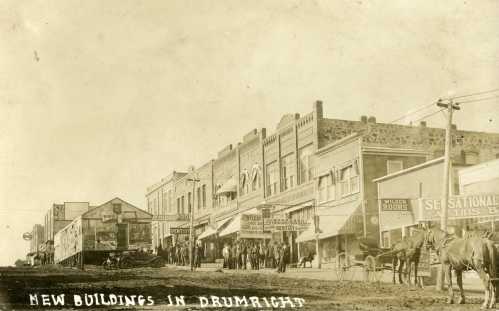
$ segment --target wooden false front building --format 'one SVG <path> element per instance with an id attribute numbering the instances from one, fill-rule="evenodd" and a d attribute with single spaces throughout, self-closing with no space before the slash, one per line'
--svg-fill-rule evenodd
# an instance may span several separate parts
<path id="1" fill-rule="evenodd" d="M 57 233 L 54 238 L 54 257 L 55 263 L 66 265 L 95 264 L 101 264 L 111 252 L 119 252 L 129 250 L 144 249 L 148 249 L 152 247 L 151 234 L 151 227 L 152 215 L 143 210 L 136 207 L 119 198 L 115 198 L 82 214 Z"/>

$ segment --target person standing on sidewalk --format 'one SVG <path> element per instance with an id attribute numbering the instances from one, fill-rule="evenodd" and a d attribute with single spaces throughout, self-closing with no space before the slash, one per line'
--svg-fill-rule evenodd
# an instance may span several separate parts
<path id="1" fill-rule="evenodd" d="M 275 242 L 273 249 L 273 262 L 274 268 L 277 268 L 277 271 L 280 272 L 279 270 L 279 266 L 280 250 L 280 245 L 276 243 Z"/>
<path id="2" fill-rule="evenodd" d="M 224 259 L 223 268 L 229 269 L 230 252 L 229 247 L 226 243 L 223 248 L 222 253 Z"/>
<path id="3" fill-rule="evenodd" d="M 243 269 L 246 270 L 247 268 L 247 243 L 244 241 L 243 240 L 241 247 L 241 260 Z"/>
<path id="4" fill-rule="evenodd" d="M 280 273 L 284 273 L 286 269 L 286 251 L 287 247 L 286 244 L 283 244 L 281 248 L 280 246 L 279 253 L 279 265 L 278 272 Z"/>

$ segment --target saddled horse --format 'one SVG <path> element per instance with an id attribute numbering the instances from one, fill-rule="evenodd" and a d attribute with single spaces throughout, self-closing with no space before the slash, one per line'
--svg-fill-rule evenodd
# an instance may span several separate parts
<path id="1" fill-rule="evenodd" d="M 396 284 L 396 272 L 398 266 L 398 276 L 400 285 L 405 282 L 402 279 L 404 265 L 406 268 L 405 274 L 407 275 L 407 284 L 410 284 L 411 266 L 414 262 L 414 277 L 416 284 L 418 279 L 417 277 L 419 260 L 420 260 L 421 249 L 425 242 L 425 231 L 419 229 L 414 235 L 405 237 L 400 241 L 393 245 L 389 253 L 393 255 L 392 263 L 393 279 L 393 283 Z"/>
<path id="2" fill-rule="evenodd" d="M 460 238 L 454 235 L 449 234 L 438 228 L 431 228 L 427 230 L 425 239 L 428 246 L 436 250 L 448 281 L 448 303 L 453 303 L 452 270 L 455 271 L 457 282 L 460 292 L 459 304 L 465 304 L 465 298 L 462 283 L 462 274 L 463 270 L 472 269 L 476 271 L 482 281 L 485 290 L 484 297 L 484 302 L 481 308 L 494 308 L 496 301 L 496 287 L 494 283 L 491 279 L 496 277 L 496 256 L 497 252 L 492 241 L 486 238 L 479 236 L 473 236 L 465 238 Z"/>

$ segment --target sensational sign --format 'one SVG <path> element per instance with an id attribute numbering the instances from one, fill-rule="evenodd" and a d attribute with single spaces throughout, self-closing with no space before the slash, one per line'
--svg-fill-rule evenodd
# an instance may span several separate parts
<path id="1" fill-rule="evenodd" d="M 475 195 L 453 196 L 449 198 L 448 205 L 448 214 L 449 218 L 475 218 L 495 216 L 499 216 L 499 194 L 479 194 Z M 420 212 L 419 221 L 439 220 L 441 215 L 442 205 L 442 199 L 420 199 Z"/>

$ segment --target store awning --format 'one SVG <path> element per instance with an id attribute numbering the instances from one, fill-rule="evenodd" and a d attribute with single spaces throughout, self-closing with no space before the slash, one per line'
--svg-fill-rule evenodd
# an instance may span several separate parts
<path id="1" fill-rule="evenodd" d="M 217 230 L 215 228 L 209 227 L 207 229 L 200 234 L 197 238 L 200 240 L 208 237 L 217 233 Z"/>
<path id="2" fill-rule="evenodd" d="M 229 223 L 227 227 L 222 230 L 219 234 L 219 236 L 224 236 L 240 231 L 241 225 L 241 214 L 236 215 L 238 216 L 233 217 L 233 220 Z"/>
<path id="3" fill-rule="evenodd" d="M 202 239 L 206 238 L 215 234 L 228 222 L 233 218 L 228 218 L 221 221 L 217 222 L 215 227 L 209 226 L 208 225 L 207 229 L 198 236 L 198 239 Z"/>
<path id="4" fill-rule="evenodd" d="M 235 178 L 233 177 L 231 178 L 221 186 L 221 188 L 217 190 L 217 194 L 219 195 L 228 193 L 232 193 L 237 192 L 237 182 Z"/>
<path id="5" fill-rule="evenodd" d="M 360 206 L 357 200 L 349 204 L 336 206 L 336 207 L 321 211 L 319 215 L 319 226 L 320 232 L 317 238 L 322 239 L 348 233 L 354 233 L 356 229 L 355 223 L 358 223 L 358 216 L 362 217 L 362 214 L 357 215 L 356 211 Z M 297 237 L 296 242 L 303 242 L 315 240 L 317 235 L 314 226 L 312 225 Z"/>

